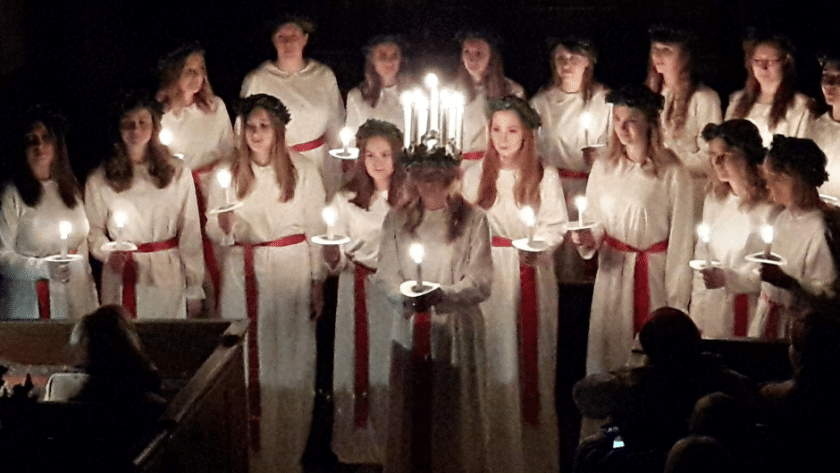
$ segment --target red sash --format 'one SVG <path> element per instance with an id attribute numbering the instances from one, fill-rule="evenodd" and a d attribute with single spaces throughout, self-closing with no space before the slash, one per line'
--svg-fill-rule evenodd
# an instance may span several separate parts
<path id="1" fill-rule="evenodd" d="M 136 263 L 132 255 L 126 260 L 122 274 L 123 283 L 122 294 L 122 304 L 128 310 L 130 317 L 134 319 L 137 317 L 136 302 L 136 286 L 137 280 Z M 137 245 L 138 249 L 131 253 L 149 253 L 178 248 L 178 237 L 173 237 L 167 240 Z"/>
<path id="2" fill-rule="evenodd" d="M 766 340 L 774 340 L 782 338 L 778 335 L 779 328 L 779 324 L 781 316 L 781 311 L 784 306 L 775 302 L 771 301 L 767 295 L 763 294 L 761 297 L 767 302 L 769 307 L 767 319 L 763 335 Z"/>
<path id="3" fill-rule="evenodd" d="M 572 170 L 562 169 L 558 168 L 558 173 L 561 178 L 572 179 L 588 179 L 589 173 L 585 172 L 571 171 Z"/>
<path id="4" fill-rule="evenodd" d="M 215 311 L 218 313 L 221 283 L 219 267 L 213 249 L 213 244 L 207 236 L 205 229 L 206 219 L 206 203 L 200 183 L 201 175 L 211 172 L 219 161 L 216 161 L 203 167 L 193 170 L 192 173 L 195 189 L 199 214 L 204 260 L 213 287 L 215 300 Z"/>
<path id="5" fill-rule="evenodd" d="M 41 320 L 47 320 L 51 319 L 50 291 L 49 290 L 49 279 L 41 279 L 36 281 L 35 285 L 36 295 L 38 300 L 39 318 Z M 71 254 L 77 254 L 77 250 L 73 250 L 68 253 Z"/>
<path id="6" fill-rule="evenodd" d="M 539 382 L 539 333 L 538 294 L 534 267 L 526 264 L 520 264 L 520 304 L 519 308 L 520 342 L 520 351 L 522 355 L 522 417 L 530 425 L 538 425 L 540 409 Z M 499 247 L 511 247 L 512 243 L 510 239 L 494 236 L 492 240 L 492 246 Z"/>
<path id="7" fill-rule="evenodd" d="M 743 337 L 747 336 L 748 322 L 749 302 L 749 298 L 748 294 L 737 294 L 733 300 L 734 318 L 734 325 L 733 332 L 734 336 Z"/>
<path id="8" fill-rule="evenodd" d="M 375 271 L 356 262 L 355 266 L 354 297 L 354 309 L 355 321 L 354 328 L 355 342 L 354 417 L 355 428 L 360 429 L 368 426 L 370 400 L 369 399 L 369 343 L 368 314 L 366 296 L 366 278 Z"/>
<path id="9" fill-rule="evenodd" d="M 431 321 L 429 312 L 415 312 L 413 324 L 413 347 L 411 360 L 412 374 L 411 378 L 412 388 L 411 402 L 412 408 L 412 430 L 411 457 L 412 471 L 427 473 L 432 471 L 431 453 L 433 402 L 433 366 L 431 354 Z"/>
<path id="10" fill-rule="evenodd" d="M 251 446 L 254 451 L 260 451 L 260 432 L 261 398 L 259 376 L 260 367 L 259 360 L 258 335 L 258 289 L 255 275 L 253 251 L 255 247 L 283 247 L 305 242 L 306 238 L 304 234 L 295 234 L 272 241 L 255 244 L 236 244 L 243 247 L 244 269 L 247 315 L 250 322 L 248 326 L 248 388 L 250 417 L 249 421 Z"/>
<path id="11" fill-rule="evenodd" d="M 479 160 L 483 158 L 486 151 L 482 150 L 478 150 L 480 151 L 475 151 L 464 153 L 462 153 L 461 158 L 463 160 Z"/>
<path id="12" fill-rule="evenodd" d="M 298 144 L 291 146 L 291 149 L 297 152 L 302 153 L 308 151 L 313 150 L 325 144 L 324 137 L 322 136 L 311 141 L 303 143 Z"/>
<path id="13" fill-rule="evenodd" d="M 661 241 L 644 250 L 637 249 L 606 234 L 604 238 L 604 243 L 613 248 L 619 251 L 631 253 L 636 253 L 636 257 L 634 269 L 634 336 L 639 332 L 642 326 L 649 316 L 650 312 L 650 300 L 648 254 L 665 252 L 668 247 L 668 240 Z"/>

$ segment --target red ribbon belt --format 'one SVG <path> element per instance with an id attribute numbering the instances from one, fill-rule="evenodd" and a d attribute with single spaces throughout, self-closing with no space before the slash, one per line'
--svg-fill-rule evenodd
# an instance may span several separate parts
<path id="1" fill-rule="evenodd" d="M 462 160 L 479 160 L 483 158 L 486 151 L 480 150 L 479 151 L 475 151 L 464 153 L 461 156 Z"/>
<path id="2" fill-rule="evenodd" d="M 218 313 L 220 297 L 221 280 L 218 262 L 216 260 L 212 242 L 207 236 L 205 228 L 206 220 L 206 203 L 200 183 L 201 176 L 212 171 L 218 162 L 217 161 L 203 167 L 193 170 L 192 173 L 195 189 L 199 214 L 204 260 L 213 287 L 215 299 L 215 309 Z"/>
<path id="3" fill-rule="evenodd" d="M 764 334 L 765 339 L 772 340 L 779 339 L 778 331 L 781 314 L 780 315 L 781 310 L 784 306 L 770 300 L 768 296 L 765 294 L 762 296 L 769 305 L 767 320 L 765 327 Z"/>
<path id="4" fill-rule="evenodd" d="M 132 254 L 126 261 L 123 270 L 122 304 L 128 311 L 131 318 L 137 318 L 136 301 L 136 294 L 137 272 L 136 264 Z M 167 240 L 137 245 L 138 249 L 131 253 L 149 253 L 177 248 L 178 246 L 178 238 L 174 237 Z"/>
<path id="5" fill-rule="evenodd" d="M 412 423 L 411 462 L 413 472 L 431 472 L 431 452 L 433 388 L 432 389 L 433 367 L 431 356 L 431 321 L 429 312 L 423 311 L 414 313 L 413 330 L 413 346 L 411 362 L 412 370 L 412 395 L 411 399 L 412 411 Z"/>
<path id="6" fill-rule="evenodd" d="M 534 267 L 526 264 L 520 264 L 520 295 L 519 318 L 520 330 L 523 380 L 521 388 L 522 400 L 522 417 L 530 425 L 538 425 L 540 409 L 539 382 L 539 327 L 537 287 Z M 495 236 L 492 239 L 492 247 L 511 247 L 513 242 L 509 239 Z"/>
<path id="7" fill-rule="evenodd" d="M 558 168 L 558 173 L 561 178 L 572 179 L 588 179 L 589 173 L 585 172 L 581 172 Z"/>
<path id="8" fill-rule="evenodd" d="M 734 323 L 733 332 L 734 336 L 744 337 L 747 335 L 749 306 L 749 298 L 748 294 L 737 294 L 733 300 L 734 318 Z"/>
<path id="9" fill-rule="evenodd" d="M 308 151 L 313 150 L 325 144 L 325 141 L 323 135 L 311 141 L 294 145 L 290 148 L 293 150 L 300 153 Z"/>
<path id="10" fill-rule="evenodd" d="M 49 279 L 41 279 L 36 281 L 35 285 L 36 295 L 38 300 L 39 320 L 47 320 L 51 319 L 50 291 L 49 290 Z M 77 254 L 77 250 L 73 250 L 68 252 L 71 254 Z"/>
<path id="11" fill-rule="evenodd" d="M 355 428 L 360 429 L 368 426 L 370 400 L 369 399 L 369 344 L 368 313 L 366 301 L 366 279 L 375 271 L 361 264 L 355 263 L 354 298 L 354 309 L 355 321 L 354 328 L 355 342 L 354 417 Z"/>
<path id="12" fill-rule="evenodd" d="M 248 388 L 250 417 L 249 421 L 251 446 L 254 451 L 260 451 L 260 433 L 261 399 L 259 376 L 258 319 L 258 291 L 254 268 L 254 256 L 253 252 L 255 247 L 283 247 L 305 242 L 306 238 L 304 234 L 295 234 L 272 241 L 255 244 L 236 244 L 243 247 L 244 270 L 247 314 L 249 320 L 248 331 Z"/>
<path id="13" fill-rule="evenodd" d="M 631 253 L 636 253 L 636 257 L 634 269 L 634 336 L 638 333 L 650 314 L 650 303 L 649 274 L 648 254 L 665 252 L 668 247 L 668 240 L 661 241 L 644 250 L 637 249 L 606 234 L 604 238 L 604 243 L 613 248 L 619 251 Z"/>

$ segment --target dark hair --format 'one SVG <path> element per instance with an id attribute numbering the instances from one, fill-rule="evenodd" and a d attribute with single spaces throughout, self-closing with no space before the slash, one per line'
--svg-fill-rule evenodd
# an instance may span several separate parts
<path id="1" fill-rule="evenodd" d="M 392 149 L 393 173 L 389 181 L 388 202 L 393 208 L 400 200 L 402 187 L 406 176 L 406 170 L 401 166 L 397 164 L 403 142 L 402 132 L 393 124 L 379 120 L 369 119 L 359 129 L 356 136 L 357 145 L 361 153 L 356 161 L 351 179 L 343 188 L 356 194 L 349 202 L 363 209 L 368 210 L 370 206 L 370 202 L 375 190 L 375 184 L 372 177 L 367 173 L 365 151 L 369 140 L 374 137 L 380 137 L 386 139 Z"/>
<path id="2" fill-rule="evenodd" d="M 373 55 L 377 46 L 384 44 L 392 44 L 396 45 L 400 52 L 400 69 L 401 71 L 405 61 L 403 54 L 404 46 L 402 41 L 399 37 L 392 35 L 380 35 L 372 38 L 366 45 L 363 50 L 365 56 L 364 79 L 359 88 L 363 99 L 370 107 L 376 107 L 383 86 L 382 79 L 376 71 L 373 62 Z M 398 76 L 397 81 L 400 81 Z"/>
<path id="3" fill-rule="evenodd" d="M 651 49 L 654 42 L 679 45 L 685 67 L 681 72 L 679 80 L 680 86 L 674 90 L 674 100 L 670 102 L 669 107 L 665 110 L 662 119 L 663 124 L 679 133 L 684 129 L 688 116 L 688 108 L 692 97 L 699 86 L 699 80 L 694 69 L 695 45 L 698 38 L 691 31 L 670 26 L 658 25 L 649 29 Z M 662 74 L 657 73 L 650 53 L 648 64 L 648 74 L 645 83 L 653 91 L 661 94 L 665 83 Z"/>
<path id="4" fill-rule="evenodd" d="M 777 134 L 773 138 L 771 146 L 767 153 L 766 157 L 771 163 L 775 169 L 785 173 L 798 176 L 809 186 L 816 188 L 829 179 L 826 171 L 827 159 L 825 154 L 811 139 L 788 137 Z"/>
<path id="5" fill-rule="evenodd" d="M 795 378 L 804 382 L 809 382 L 821 378 L 825 381 L 830 381 L 836 385 L 840 375 L 840 322 L 835 313 L 824 310 L 815 310 L 804 315 L 793 319 L 791 334 L 791 346 L 798 357 L 798 363 L 795 367 Z"/>
<path id="6" fill-rule="evenodd" d="M 590 61 L 590 66 L 584 71 L 582 82 L 582 91 L 584 103 L 588 103 L 594 95 L 597 89 L 602 86 L 596 82 L 594 75 L 594 68 L 598 59 L 598 52 L 595 45 L 590 39 L 578 36 L 568 36 L 560 39 L 549 39 L 549 65 L 552 79 L 550 83 L 543 88 L 547 89 L 552 86 L 560 86 L 562 81 L 557 71 L 555 58 L 558 48 L 563 47 L 573 54 L 577 54 L 587 57 Z"/>
<path id="7" fill-rule="evenodd" d="M 721 139 L 728 148 L 737 152 L 744 160 L 749 194 L 744 200 L 750 203 L 766 200 L 767 193 L 766 184 L 761 174 L 761 168 L 765 155 L 762 139 L 756 125 L 751 121 L 744 119 L 732 119 L 719 124 L 709 123 L 703 129 L 701 135 L 706 142 L 710 142 L 716 139 Z M 731 190 L 731 186 L 727 183 L 714 180 L 713 191 L 718 198 L 725 198 Z"/>
<path id="8" fill-rule="evenodd" d="M 192 54 L 200 54 L 204 63 L 205 51 L 198 41 L 182 45 L 161 58 L 158 65 L 160 82 L 160 86 L 155 98 L 167 108 L 174 95 L 178 93 L 177 86 L 187 60 Z M 205 72 L 202 88 L 195 95 L 195 103 L 204 113 L 209 113 L 213 104 L 214 94 Z"/>
<path id="9" fill-rule="evenodd" d="M 290 14 L 279 16 L 273 23 L 270 31 L 272 37 L 283 25 L 290 24 L 297 26 L 306 35 L 312 35 L 316 30 L 314 22 L 305 16 Z"/>
<path id="10" fill-rule="evenodd" d="M 498 47 L 498 39 L 492 34 L 485 32 L 466 32 L 458 35 L 457 39 L 462 46 L 466 41 L 475 40 L 483 41 L 488 44 L 490 57 L 483 79 L 484 90 L 487 99 L 497 99 L 513 94 L 512 87 L 505 77 L 503 63 Z M 457 81 L 466 93 L 468 102 L 476 98 L 478 91 L 464 64 L 460 58 Z"/>
<path id="11" fill-rule="evenodd" d="M 692 358 L 698 354 L 701 340 L 699 330 L 689 316 L 679 309 L 668 307 L 662 307 L 651 313 L 649 319 L 642 327 L 639 333 L 639 339 L 645 353 L 652 362 L 658 364 L 672 364 L 679 363 Z"/>

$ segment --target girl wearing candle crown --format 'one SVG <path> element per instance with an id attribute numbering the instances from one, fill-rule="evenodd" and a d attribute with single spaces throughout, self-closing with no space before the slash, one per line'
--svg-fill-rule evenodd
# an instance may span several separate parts
<path id="1" fill-rule="evenodd" d="M 227 248 L 221 294 L 221 314 L 223 318 L 249 317 L 248 377 L 251 415 L 250 438 L 253 451 L 252 462 L 256 471 L 301 471 L 301 459 L 306 444 L 314 402 L 316 347 L 314 318 L 320 313 L 324 270 L 320 253 L 309 243 L 310 237 L 324 233 L 320 214 L 325 197 L 317 167 L 308 158 L 287 149 L 284 131 L 291 118 L 283 102 L 269 95 L 259 94 L 242 100 L 238 112 L 243 125 L 232 164 L 218 167 L 217 174 L 229 171 L 232 176 L 232 189 L 222 189 L 218 180 L 210 180 L 208 207 L 215 210 L 228 203 L 228 190 L 243 205 L 235 210 L 207 217 L 207 234 L 215 243 Z"/>
<path id="2" fill-rule="evenodd" d="M 745 55 L 745 66 L 747 73 L 745 88 L 732 94 L 725 115 L 725 119 L 738 118 L 745 118 L 754 122 L 759 129 L 765 147 L 769 146 L 773 134 L 800 137 L 805 135 L 812 106 L 812 100 L 806 96 L 796 92 L 793 47 L 786 38 L 779 36 L 759 36 L 745 40 L 743 44 Z"/>
<path id="3" fill-rule="evenodd" d="M 558 289 L 554 269 L 553 250 L 562 242 L 563 224 L 568 220 L 562 186 L 555 168 L 543 166 L 536 154 L 535 136 L 541 117 L 524 100 L 513 97 L 488 102 L 490 142 L 484 159 L 478 165 L 467 169 L 464 178 L 464 191 L 467 198 L 486 210 L 492 234 L 494 278 L 491 297 L 481 304 L 486 324 L 486 339 L 489 387 L 488 391 L 490 428 L 489 462 L 490 471 L 509 472 L 550 472 L 559 470 L 557 417 L 554 405 L 557 340 Z M 512 244 L 512 239 L 533 238 L 546 242 L 547 249 L 540 253 L 521 253 Z M 534 211 L 535 219 L 532 226 L 525 224 L 520 215 L 525 206 Z"/>
<path id="4" fill-rule="evenodd" d="M 487 143 L 487 122 L 485 114 L 486 100 L 499 99 L 511 94 L 524 99 L 525 93 L 522 87 L 504 75 L 502 58 L 498 48 L 498 40 L 494 35 L 478 32 L 461 33 L 458 38 L 461 45 L 461 62 L 457 77 L 461 89 L 465 92 L 466 103 L 463 119 L 463 132 L 462 169 L 466 170 L 483 157 Z"/>
<path id="5" fill-rule="evenodd" d="M 351 242 L 343 246 L 323 246 L 323 253 L 330 270 L 340 272 L 338 303 L 336 318 L 333 394 L 335 407 L 332 442 L 333 450 L 343 464 L 384 464 L 388 420 L 387 413 L 392 315 L 372 279 L 377 267 L 383 220 L 389 209 L 398 202 L 405 171 L 394 163 L 402 147 L 402 133 L 391 123 L 370 119 L 359 128 L 356 138 L 360 151 L 353 178 L 335 197 L 331 205 L 337 212 L 335 233 L 351 237 Z"/>
<path id="6" fill-rule="evenodd" d="M 191 169 L 195 183 L 202 231 L 204 226 L 204 214 L 206 210 L 205 183 L 210 170 L 220 158 L 228 156 L 233 149 L 233 133 L 229 116 L 223 100 L 214 94 L 207 77 L 204 50 L 196 43 L 184 44 L 160 60 L 160 89 L 155 98 L 164 105 L 165 112 L 161 119 L 162 133 L 167 134 L 168 147 L 174 153 L 182 157 L 187 167 Z M 205 261 L 207 269 L 207 277 L 204 286 L 209 297 L 205 301 L 210 312 L 214 312 L 220 285 L 220 274 L 213 247 L 206 235 L 202 234 Z"/>
<path id="7" fill-rule="evenodd" d="M 772 221 L 774 237 L 772 241 L 772 254 L 781 256 L 787 263 L 781 266 L 762 263 L 761 272 L 761 292 L 756 313 L 749 330 L 750 336 L 772 339 L 785 338 L 789 335 L 789 323 L 815 296 L 835 294 L 835 283 L 837 278 L 836 243 L 827 241 L 827 237 L 832 233 L 827 230 L 829 212 L 823 208 L 817 189 L 827 179 L 825 155 L 812 140 L 774 135 L 772 143 L 763 164 L 763 172 L 772 201 L 780 207 L 779 212 Z"/>
<path id="8" fill-rule="evenodd" d="M 358 86 L 348 92 L 347 99 L 347 115 L 346 126 L 355 131 L 369 119 L 381 120 L 392 124 L 404 132 L 403 108 L 400 102 L 400 94 L 403 88 L 403 78 L 399 75 L 403 62 L 401 41 L 397 36 L 383 35 L 372 38 L 365 47 L 364 81 Z"/>
<path id="9" fill-rule="evenodd" d="M 78 318 L 97 307 L 97 296 L 88 260 L 87 237 L 89 226 L 82 204 L 80 188 L 69 163 L 65 139 L 66 122 L 59 114 L 47 107 L 35 107 L 21 123 L 21 140 L 20 155 L 0 201 L 0 309 L 0 319 Z M 62 253 L 65 249 L 83 257 L 70 263 L 53 263 L 46 261 L 45 257 Z"/>
<path id="10" fill-rule="evenodd" d="M 457 161 L 440 147 L 428 153 L 424 145 L 419 145 L 404 157 L 408 172 L 405 202 L 388 213 L 384 221 L 377 277 L 392 303 L 404 304 L 404 317 L 394 317 L 390 387 L 388 447 L 385 472 L 431 471 L 436 472 L 483 472 L 487 470 L 487 429 L 485 331 L 480 303 L 490 295 L 493 273 L 489 225 L 484 212 L 470 205 L 457 190 L 459 169 Z M 440 284 L 438 289 L 419 297 L 404 297 L 399 289 L 402 282 L 419 279 Z M 413 243 L 422 245 L 425 255 L 409 251 Z"/>
<path id="11" fill-rule="evenodd" d="M 290 123 L 286 130 L 286 141 L 291 149 L 311 160 L 319 168 L 328 196 L 332 196 L 341 185 L 341 161 L 329 156 L 328 149 L 340 147 L 338 133 L 345 119 L 344 106 L 333 71 L 327 66 L 315 60 L 303 57 L 304 49 L 315 29 L 313 23 L 303 17 L 285 16 L 276 23 L 271 36 L 272 42 L 277 52 L 277 60 L 265 62 L 245 77 L 240 93 L 241 97 L 263 93 L 276 97 L 289 107 L 290 112 L 296 119 Z"/>
<path id="12" fill-rule="evenodd" d="M 587 355 L 587 372 L 591 374 L 608 371 L 624 365 L 629 358 L 634 340 L 651 311 L 664 306 L 687 310 L 691 284 L 691 270 L 688 263 L 693 252 L 693 213 L 688 172 L 673 152 L 663 147 L 660 138 L 659 117 L 664 98 L 643 86 L 627 86 L 608 95 L 608 102 L 612 103 L 614 130 L 607 156 L 594 162 L 587 189 L 590 216 L 598 225 L 591 231 L 574 232 L 572 236 L 583 257 L 591 258 L 597 250 L 599 266 L 594 288 Z"/>
<path id="13" fill-rule="evenodd" d="M 705 338 L 746 337 L 750 319 L 755 312 L 760 283 L 755 264 L 745 261 L 746 256 L 761 251 L 764 246 L 759 236 L 759 229 L 766 222 L 771 209 L 761 171 L 761 165 L 764 159 L 764 150 L 757 127 L 747 119 L 733 119 L 719 125 L 707 124 L 703 131 L 703 137 L 708 143 L 710 160 L 715 176 L 704 204 L 702 224 L 708 226 L 709 242 L 698 241 L 694 251 L 695 260 L 719 260 L 721 267 L 706 268 L 694 274 L 690 314 Z"/>
<path id="14" fill-rule="evenodd" d="M 122 304 L 136 318 L 184 318 L 197 315 L 202 307 L 204 271 L 195 187 L 188 169 L 159 142 L 161 105 L 142 95 L 128 95 L 119 104 L 115 120 L 117 138 L 112 155 L 90 175 L 85 188 L 85 206 L 91 229 L 88 239 L 91 254 L 104 263 L 102 278 L 102 302 Z M 138 247 L 134 252 L 104 250 L 103 245 L 113 240 L 132 243 Z"/>
<path id="15" fill-rule="evenodd" d="M 705 194 L 705 189 L 710 171 L 709 167 L 707 146 L 701 135 L 704 126 L 709 123 L 720 123 L 722 118 L 720 99 L 715 91 L 699 82 L 693 63 L 697 40 L 692 32 L 657 25 L 649 30 L 651 45 L 646 85 L 654 91 L 661 94 L 665 99 L 663 110 L 660 114 L 664 145 L 674 151 L 686 166 L 692 177 L 695 213 L 695 221 L 700 221 Z"/>
<path id="16" fill-rule="evenodd" d="M 830 196 L 840 199 L 840 51 L 833 51 L 820 56 L 820 62 L 822 69 L 821 86 L 826 106 L 826 111 L 810 123 L 807 132 L 807 137 L 812 139 L 825 153 L 828 161 L 827 168 L 829 180 L 820 187 L 821 192 Z"/>

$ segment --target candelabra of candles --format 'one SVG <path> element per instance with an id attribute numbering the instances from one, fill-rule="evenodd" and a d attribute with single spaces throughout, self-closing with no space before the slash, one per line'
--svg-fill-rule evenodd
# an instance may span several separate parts
<path id="1" fill-rule="evenodd" d="M 113 214 L 114 223 L 117 229 L 116 232 L 116 241 L 105 242 L 100 249 L 107 252 L 116 251 L 136 251 L 138 248 L 134 243 L 125 241 L 124 238 L 124 230 L 128 220 L 128 216 L 126 212 L 122 211 L 115 211 Z"/>
<path id="2" fill-rule="evenodd" d="M 434 74 L 430 73 L 425 76 L 424 83 L 428 91 L 428 95 L 420 88 L 409 91 L 403 92 L 400 99 L 403 108 L 404 124 L 404 147 L 409 149 L 412 145 L 423 144 L 428 148 L 445 147 L 447 152 L 454 155 L 460 153 L 463 148 L 463 127 L 465 100 L 463 94 L 447 88 L 439 88 L 439 78 Z"/>
<path id="3" fill-rule="evenodd" d="M 322 211 L 322 216 L 327 228 L 326 234 L 314 236 L 311 238 L 312 242 L 321 245 L 329 246 L 334 245 L 341 245 L 350 242 L 351 239 L 347 236 L 335 234 L 335 229 L 338 219 L 338 215 L 336 209 L 331 206 L 327 206 Z"/>
<path id="4" fill-rule="evenodd" d="M 225 203 L 219 207 L 209 210 L 207 214 L 215 215 L 235 210 L 243 206 L 243 202 L 234 200 L 231 194 L 232 192 L 232 173 L 227 169 L 222 168 L 217 171 L 216 174 L 217 181 L 224 192 L 225 196 Z"/>

